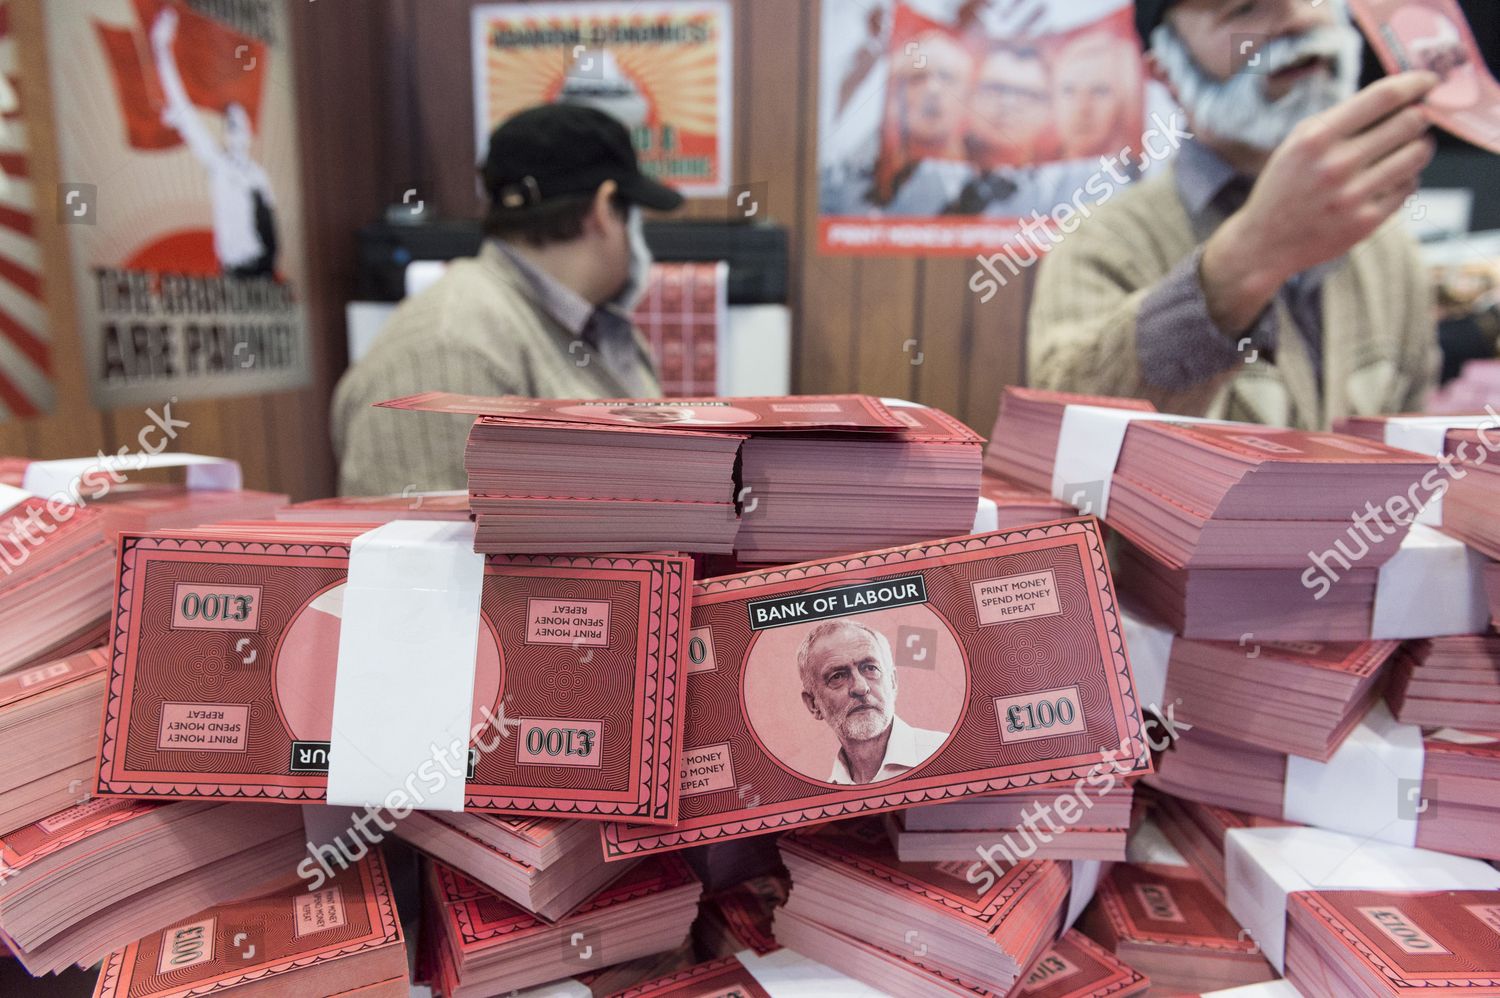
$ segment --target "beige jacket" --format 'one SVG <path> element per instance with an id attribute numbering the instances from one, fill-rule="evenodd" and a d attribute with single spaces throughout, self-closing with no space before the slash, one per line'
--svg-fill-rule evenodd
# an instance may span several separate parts
<path id="1" fill-rule="evenodd" d="M 344 375 L 336 390 L 331 413 L 333 443 L 340 466 L 340 494 L 368 495 L 465 488 L 463 454 L 472 417 L 372 408 L 374 402 L 427 391 L 557 398 L 611 398 L 629 394 L 591 351 L 576 348 L 580 341 L 542 308 L 535 288 L 494 245 L 487 243 L 477 257 L 455 261 L 431 288 L 400 304 L 366 357 Z M 654 394 L 658 394 L 646 344 L 637 330 L 636 343 Z"/>
<path id="2" fill-rule="evenodd" d="M 1029 384 L 1040 388 L 1148 399 L 1163 411 L 1302 428 L 1325 428 L 1342 416 L 1417 411 L 1441 364 L 1429 283 L 1413 242 L 1395 218 L 1354 249 L 1327 276 L 1323 285 L 1324 369 L 1321 386 L 1303 340 L 1284 305 L 1278 301 L 1278 347 L 1274 364 L 1261 357 L 1187 392 L 1167 393 L 1144 380 L 1135 346 L 1136 318 L 1145 295 L 1197 247 L 1192 225 L 1178 194 L 1172 167 L 1101 206 L 1074 233 L 1064 236 L 1040 266 L 1028 332 Z"/>

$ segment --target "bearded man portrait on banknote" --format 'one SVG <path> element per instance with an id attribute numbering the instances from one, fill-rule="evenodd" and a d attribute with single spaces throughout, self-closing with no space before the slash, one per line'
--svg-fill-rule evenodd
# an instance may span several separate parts
<path id="1" fill-rule="evenodd" d="M 840 619 L 822 623 L 810 631 L 798 650 L 797 661 L 802 683 L 802 700 L 813 717 L 829 725 L 841 744 L 827 782 L 843 785 L 867 784 L 890 779 L 918 766 L 936 752 L 948 738 L 946 733 L 915 728 L 895 714 L 898 679 L 889 640 L 883 633 L 854 620 Z"/>
<path id="2" fill-rule="evenodd" d="M 1060 235 L 1039 270 L 1028 332 L 1031 386 L 1148 399 L 1164 411 L 1320 430 L 1343 416 L 1418 411 L 1438 369 L 1439 351 L 1425 270 L 1399 216 L 1435 151 L 1424 99 L 1439 81 L 1428 71 L 1397 74 L 1358 91 L 1362 44 L 1343 0 L 1136 0 L 1136 20 L 1151 75 L 1166 86 L 1182 109 L 1171 129 L 1177 149 L 1169 164 L 1096 208 Z"/>

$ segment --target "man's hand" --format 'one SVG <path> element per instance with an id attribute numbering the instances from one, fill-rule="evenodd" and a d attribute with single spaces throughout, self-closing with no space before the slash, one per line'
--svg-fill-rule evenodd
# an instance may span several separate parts
<path id="1" fill-rule="evenodd" d="M 1431 72 L 1412 72 L 1386 78 L 1330 109 L 1301 122 L 1269 158 L 1243 208 L 1228 219 L 1206 243 L 1200 275 L 1211 315 L 1223 333 L 1235 337 L 1250 327 L 1286 281 L 1298 273 L 1341 256 L 1375 232 L 1414 192 L 1435 150 L 1426 115 L 1417 104 L 1440 80 Z"/>
<path id="2" fill-rule="evenodd" d="M 151 39 L 153 46 L 159 49 L 171 46 L 175 39 L 179 20 L 177 12 L 170 6 L 164 6 L 154 21 L 150 30 Z"/>

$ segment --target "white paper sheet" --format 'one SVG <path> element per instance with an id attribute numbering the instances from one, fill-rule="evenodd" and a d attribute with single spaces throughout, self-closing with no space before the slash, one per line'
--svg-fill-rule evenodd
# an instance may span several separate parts
<path id="1" fill-rule="evenodd" d="M 23 486 L 33 494 L 50 498 L 56 496 L 72 502 L 76 497 L 75 484 L 80 477 L 92 471 L 97 476 L 107 476 L 110 471 L 127 479 L 132 472 L 150 469 L 186 467 L 186 487 L 195 490 L 235 491 L 242 488 L 242 472 L 238 462 L 223 458 L 187 453 L 164 453 L 155 455 L 129 453 L 122 457 L 114 454 L 81 458 L 33 462 L 25 468 Z"/>
<path id="2" fill-rule="evenodd" d="M 351 548 L 338 655 L 328 778 L 328 803 L 357 806 L 381 804 L 424 764 L 435 761 L 434 745 L 457 757 L 469 745 L 484 558 L 473 551 L 473 523 L 410 520 L 387 523 L 356 538 Z M 420 801 L 421 810 L 462 811 L 465 797 L 465 780 L 449 778 Z"/>
<path id="3" fill-rule="evenodd" d="M 1403 639 L 1484 633 L 1489 629 L 1490 612 L 1483 581 L 1484 559 L 1461 542 L 1423 524 L 1414 524 L 1397 553 L 1379 569 L 1371 639 Z"/>
<path id="4" fill-rule="evenodd" d="M 1139 703 L 1145 707 L 1162 705 L 1164 699 L 1170 658 L 1175 636 L 1170 629 L 1139 612 L 1122 605 L 1120 615 L 1123 637 Z"/>
<path id="5" fill-rule="evenodd" d="M 1284 786 L 1283 816 L 1288 820 L 1410 847 L 1416 846 L 1418 809 L 1426 809 L 1420 800 L 1425 756 L 1420 727 L 1401 724 L 1394 719 L 1384 700 L 1377 700 L 1364 720 L 1354 728 L 1327 763 L 1289 755 Z"/>

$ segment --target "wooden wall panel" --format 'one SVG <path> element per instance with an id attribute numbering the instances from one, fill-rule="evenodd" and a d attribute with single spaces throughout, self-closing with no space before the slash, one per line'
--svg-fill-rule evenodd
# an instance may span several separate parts
<path id="1" fill-rule="evenodd" d="M 346 359 L 343 307 L 355 290 L 355 234 L 410 188 L 445 216 L 477 216 L 483 205 L 476 191 L 469 25 L 473 0 L 370 0 L 364 3 L 290 3 L 303 152 L 314 380 L 311 389 L 259 398 L 183 403 L 173 413 L 194 420 L 183 445 L 238 458 L 252 486 L 282 489 L 300 498 L 329 494 L 335 482 L 326 406 Z M 824 257 L 816 251 L 818 4 L 801 0 L 735 0 L 733 182 L 766 184 L 766 218 L 790 228 L 795 390 L 806 392 L 864 391 L 900 395 L 943 407 L 985 433 L 993 422 L 1000 387 L 1023 376 L 1022 339 L 1029 284 L 1017 282 L 983 305 L 967 287 L 974 259 Z M 0 453 L 21 449 L 33 456 L 66 456 L 132 440 L 145 418 L 140 411 L 97 412 L 88 404 L 61 233 L 48 231 L 49 312 L 58 344 L 60 406 L 54 417 L 0 427 Z M 683 210 L 688 218 L 728 217 L 728 199 L 697 199 Z M 40 0 L 20 0 L 18 19 L 40 39 Z M 29 45 L 27 75 L 40 80 L 42 46 Z"/>

